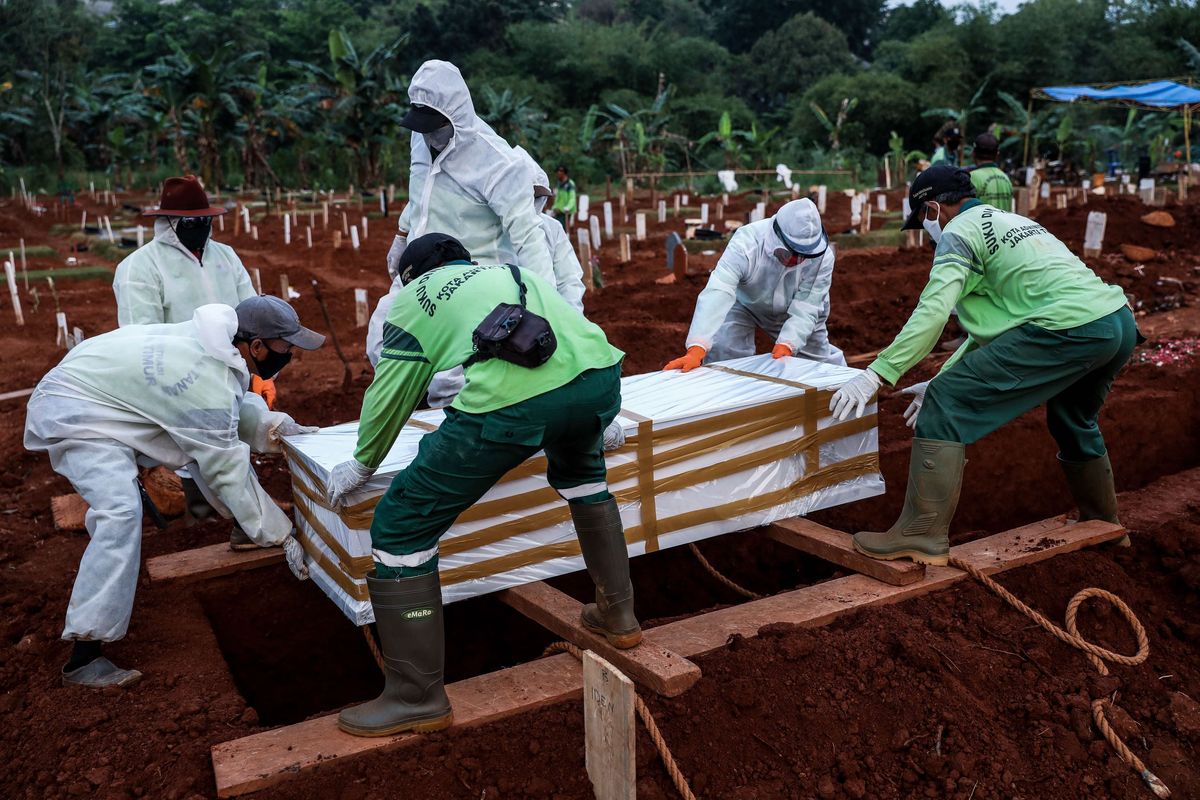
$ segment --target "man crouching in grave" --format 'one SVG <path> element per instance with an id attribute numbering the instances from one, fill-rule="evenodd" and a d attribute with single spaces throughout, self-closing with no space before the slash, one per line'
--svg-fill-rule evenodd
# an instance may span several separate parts
<path id="1" fill-rule="evenodd" d="M 439 539 L 459 517 L 512 469 L 543 449 L 548 461 L 547 480 L 569 504 L 583 559 L 596 587 L 596 602 L 583 607 L 582 624 L 620 649 L 635 647 L 643 637 L 635 615 L 624 533 L 616 501 L 608 491 L 602 434 L 620 411 L 620 365 L 624 354 L 609 344 L 602 330 L 566 303 L 548 281 L 512 265 L 475 265 L 457 238 L 433 232 L 410 242 L 399 260 L 398 271 L 402 287 L 384 325 L 382 356 L 364 399 L 354 458 L 335 467 L 329 479 L 330 504 L 339 507 L 371 479 L 437 372 L 463 365 L 466 381 L 437 430 L 425 436 L 411 465 L 394 477 L 375 508 L 371 531 L 374 571 L 367 580 L 386 669 L 383 693 L 376 699 L 340 712 L 339 728 L 361 737 L 439 730 L 452 724 L 453 714 L 443 686 L 444 662 L 442 607 L 438 565 Z"/>
<path id="2" fill-rule="evenodd" d="M 142 676 L 137 670 L 119 668 L 101 654 L 101 644 L 124 638 L 130 621 L 139 571 L 143 506 L 137 467 L 162 464 L 173 469 L 188 467 L 218 513 L 232 517 L 256 547 L 283 545 L 289 565 L 299 578 L 306 574 L 300 545 L 291 535 L 292 523 L 261 487 L 251 465 L 250 452 L 280 452 L 278 437 L 317 431 L 299 425 L 288 415 L 246 401 L 251 376 L 271 378 L 290 360 L 293 346 L 312 351 L 322 345 L 325 337 L 302 326 L 292 306 L 277 297 L 260 296 L 243 300 L 236 309 L 218 303 L 198 307 L 189 321 L 171 324 L 128 325 L 81 342 L 39 382 L 28 404 L 24 441 L 27 450 L 48 452 L 54 470 L 68 479 L 89 507 L 84 520 L 90 539 L 73 586 L 62 638 L 73 642 L 73 651 L 62 672 L 63 684 L 97 688 L 134 685 Z"/>

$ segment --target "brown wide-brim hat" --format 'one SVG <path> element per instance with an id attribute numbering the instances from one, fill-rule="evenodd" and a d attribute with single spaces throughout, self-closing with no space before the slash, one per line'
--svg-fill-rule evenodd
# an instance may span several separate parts
<path id="1" fill-rule="evenodd" d="M 228 209 L 220 207 L 211 206 L 206 194 L 198 179 L 194 176 L 168 178 L 164 183 L 159 206 L 144 211 L 143 216 L 206 217 L 219 216 L 227 213 Z"/>

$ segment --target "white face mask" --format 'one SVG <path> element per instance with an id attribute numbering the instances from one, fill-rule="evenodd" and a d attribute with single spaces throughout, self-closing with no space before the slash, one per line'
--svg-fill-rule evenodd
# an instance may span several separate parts
<path id="1" fill-rule="evenodd" d="M 922 222 L 923 227 L 932 241 L 936 244 L 940 241 L 942 230 L 940 223 L 940 204 L 931 202 L 926 204 L 926 215 Z M 932 206 L 937 208 L 932 220 L 928 218 L 928 213 Z"/>
<path id="2" fill-rule="evenodd" d="M 430 133 L 423 134 L 424 140 L 428 147 L 432 150 L 440 152 L 446 149 L 454 133 L 454 129 L 452 124 L 448 124 Z"/>
<path id="3" fill-rule="evenodd" d="M 549 198 L 548 196 L 543 195 L 541 196 L 536 196 L 534 200 L 535 208 L 538 213 L 543 213 Z"/>

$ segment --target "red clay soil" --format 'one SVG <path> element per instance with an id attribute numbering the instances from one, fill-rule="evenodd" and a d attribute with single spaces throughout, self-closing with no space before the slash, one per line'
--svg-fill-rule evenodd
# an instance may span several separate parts
<path id="1" fill-rule="evenodd" d="M 1135 548 L 1089 551 L 1014 572 L 1004 582 L 1057 620 L 1072 592 L 1092 584 L 1116 591 L 1138 611 L 1151 634 L 1151 661 L 1101 680 L 1081 656 L 1050 639 L 974 585 L 851 617 L 820 631 L 770 629 L 699 660 L 705 678 L 680 699 L 649 700 L 682 767 L 701 797 L 767 798 L 784 797 L 1135 798 L 1147 795 L 1132 772 L 1114 759 L 1088 722 L 1087 701 L 1118 687 L 1126 740 L 1181 797 L 1199 797 L 1200 693 L 1200 516 L 1200 365 L 1128 367 L 1115 386 L 1102 418 Z M 57 673 L 68 649 L 57 639 L 85 535 L 52 530 L 48 500 L 71 489 L 42 459 L 21 448 L 24 400 L 0 401 L 0 569 L 0 743 L 6 765 L 0 784 L 4 797 L 207 798 L 215 792 L 208 755 L 211 745 L 372 697 L 379 680 L 360 635 L 312 584 L 297 584 L 281 565 L 192 587 L 150 585 L 143 575 L 129 636 L 109 649 L 114 660 L 143 670 L 147 677 L 135 690 L 89 693 L 61 688 Z M 590 797 L 582 759 L 582 717 L 577 703 L 566 703 L 478 729 L 431 736 L 416 747 L 329 766 L 256 796 L 278 798 L 463 797 Z M 368 287 L 372 304 L 388 287 L 382 259 L 391 238 L 389 221 L 374 219 L 362 250 L 334 249 L 326 231 L 308 248 L 283 245 L 281 223 L 259 219 L 260 241 L 225 235 L 273 293 L 283 271 L 302 296 L 294 303 L 307 325 L 327 330 L 309 281 L 320 278 L 353 378 L 348 391 L 333 347 L 300 355 L 280 380 L 280 400 L 300 421 L 323 424 L 355 419 L 369 377 L 351 289 Z M 1052 231 L 1078 247 L 1088 209 L 1109 211 L 1107 248 L 1116 232 L 1163 255 L 1141 268 L 1108 251 L 1091 265 L 1137 297 L 1143 329 L 1196 336 L 1198 206 L 1168 207 L 1181 223 L 1166 234 L 1136 221 L 1145 210 L 1137 201 L 1113 198 L 1039 216 Z M 679 354 L 703 274 L 666 286 L 662 236 L 682 223 L 654 224 L 629 265 L 616 265 L 612 243 L 600 250 L 606 288 L 587 294 L 588 313 L 627 354 L 627 373 L 650 371 Z M 973 446 L 953 538 L 960 541 L 1066 511 L 1069 503 L 1042 418 L 1036 411 Z M 886 346 L 911 309 L 929 268 L 928 251 L 875 250 L 841 252 L 833 292 L 832 339 L 850 355 Z M 457 679 L 534 658 L 551 637 L 488 597 L 447 607 L 449 678 Z M 697 568 L 684 548 L 635 560 L 634 577 L 642 618 L 659 621 L 739 601 Z M 764 593 L 797 587 L 842 573 L 749 532 L 703 543 L 704 552 L 729 576 Z M 902 499 L 910 433 L 900 417 L 907 398 L 885 392 L 881 417 L 882 466 L 890 489 L 885 497 L 817 515 L 824 523 L 851 530 L 889 524 Z M 22 330 L 0 309 L 0 342 L 7 352 L 0 393 L 31 387 L 56 360 L 52 303 L 46 290 Z M 71 323 L 94 335 L 116 324 L 111 289 L 105 280 L 61 280 L 58 298 Z M 178 520 L 162 533 L 147 526 L 142 552 L 149 557 L 224 540 L 229 524 L 214 520 L 187 528 Z M 20 238 L 66 251 L 68 238 L 11 204 L 0 202 L 0 250 Z M 641 797 L 675 796 L 645 737 L 638 752 Z M 1085 611 L 1084 633 L 1128 651 L 1132 646 L 1115 613 Z M 278 457 L 257 460 L 265 485 L 280 498 L 288 494 L 288 474 Z M 826 220 L 832 232 L 848 226 L 849 200 L 832 194 Z M 577 598 L 588 594 L 585 575 L 555 582 Z M 728 216 L 743 216 L 758 198 L 740 199 Z M 937 370 L 932 358 L 913 372 L 917 381 Z M 30 268 L 61 266 L 59 259 L 39 259 Z M 84 263 L 106 263 L 88 251 Z"/>

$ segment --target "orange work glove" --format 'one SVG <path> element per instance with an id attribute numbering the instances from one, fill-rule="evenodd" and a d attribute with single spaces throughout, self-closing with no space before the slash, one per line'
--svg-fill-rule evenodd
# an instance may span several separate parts
<path id="1" fill-rule="evenodd" d="M 793 355 L 793 350 L 789 345 L 783 344 L 776 344 L 772 351 L 772 358 L 777 359 Z"/>
<path id="2" fill-rule="evenodd" d="M 276 400 L 276 387 L 273 379 L 269 380 L 265 380 L 255 374 L 251 379 L 250 391 L 261 396 L 269 409 L 273 410 Z"/>
<path id="3" fill-rule="evenodd" d="M 700 366 L 706 352 L 705 348 L 695 345 L 688 348 L 687 354 L 680 358 L 668 362 L 664 368 L 664 371 L 679 369 L 686 373 Z"/>

